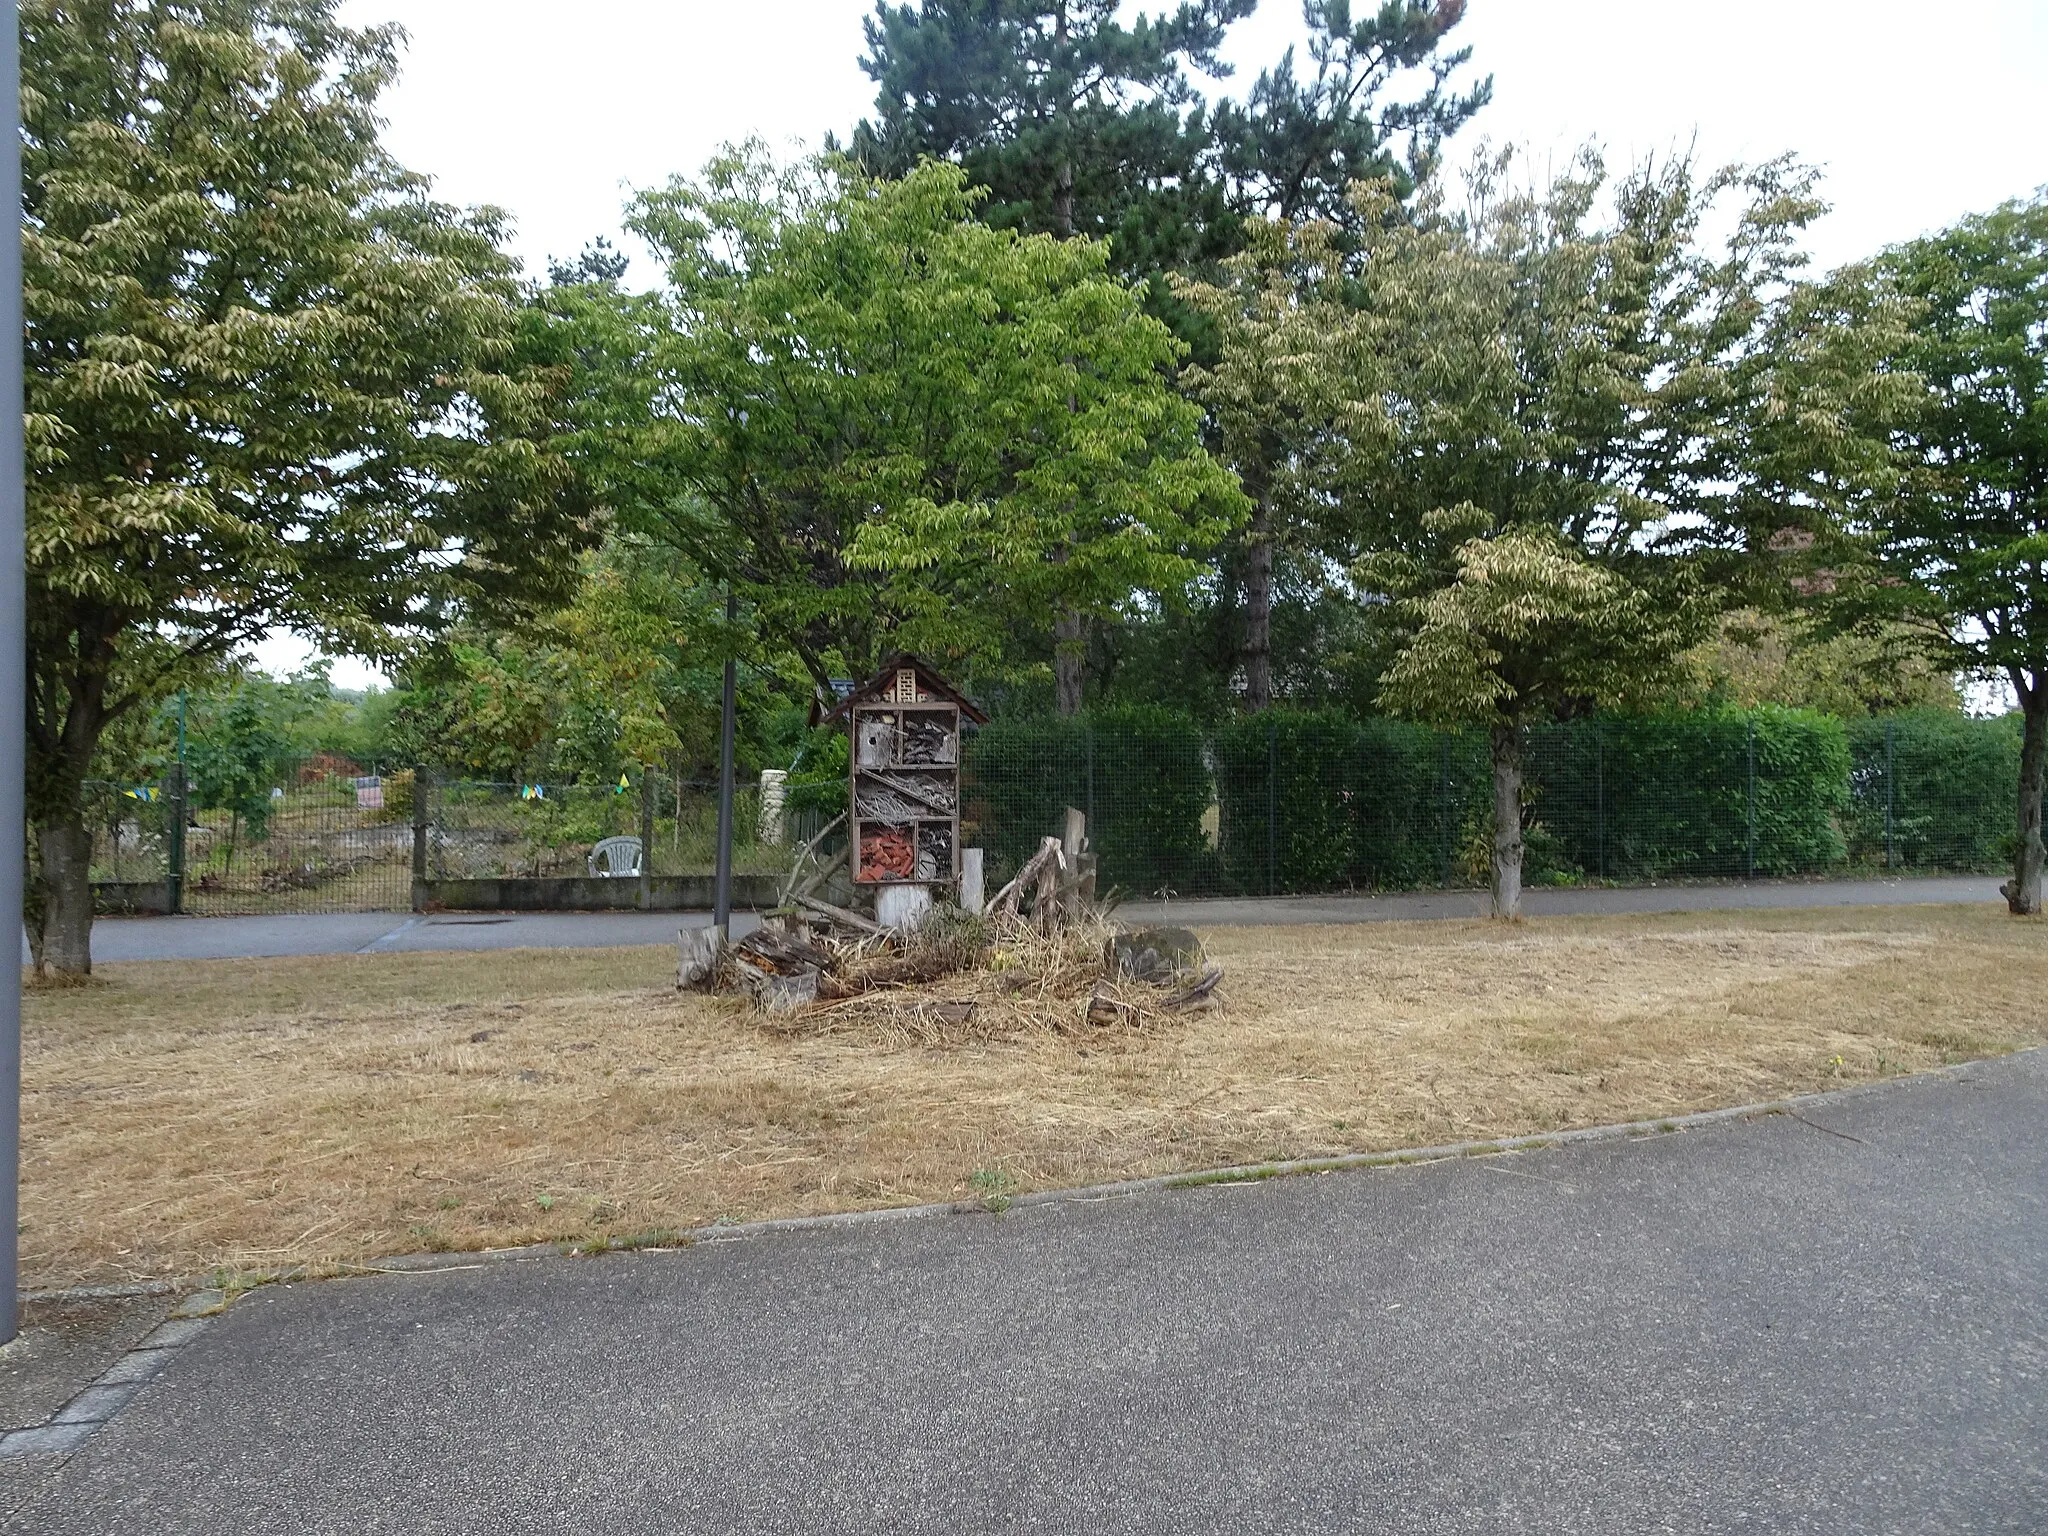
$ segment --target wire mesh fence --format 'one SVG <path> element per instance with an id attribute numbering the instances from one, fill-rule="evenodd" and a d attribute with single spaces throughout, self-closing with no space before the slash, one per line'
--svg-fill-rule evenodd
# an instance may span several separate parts
<path id="1" fill-rule="evenodd" d="M 991 725 L 970 742 L 963 771 L 964 839 L 987 848 L 991 880 L 1007 879 L 1072 805 L 1086 813 L 1103 885 L 1133 897 L 1298 894 L 1486 885 L 1494 830 L 1491 752 L 1483 733 L 1437 731 L 1396 721 L 1277 711 L 1207 730 L 1163 713 L 1140 712 L 1092 721 Z M 1530 730 L 1523 745 L 1525 882 L 1538 885 L 1814 877 L 1865 872 L 1991 870 L 2010 860 L 2016 816 L 2019 735 L 2006 724 L 1929 711 L 1852 723 L 1786 709 L 1579 720 Z"/>
<path id="2" fill-rule="evenodd" d="M 430 777 L 426 834 L 426 875 L 433 880 L 575 877 L 619 874 L 626 867 L 599 846 L 623 838 L 635 841 L 616 858 L 631 858 L 634 873 L 644 858 L 648 872 L 656 876 L 710 873 L 716 861 L 717 785 L 656 773 L 623 775 L 612 783 L 578 784 L 504 782 Z M 787 866 L 787 850 L 780 844 L 787 825 L 762 827 L 759 786 L 737 787 L 734 812 L 734 868 L 737 873 L 773 873 Z"/>
<path id="3" fill-rule="evenodd" d="M 200 915 L 317 911 L 403 910 L 411 906 L 412 770 L 391 774 L 366 773 L 331 759 L 313 758 L 286 764 L 265 784 L 238 787 L 236 794 L 211 793 L 197 785 L 182 789 L 178 774 L 147 785 L 88 785 L 88 820 L 94 831 L 93 876 L 109 906 L 157 909 L 159 902 L 127 889 L 161 882 L 176 889 L 160 905 Z M 102 806 L 115 809 L 103 819 L 96 814 Z"/>
<path id="4" fill-rule="evenodd" d="M 994 723 L 968 739 L 962 770 L 962 843 L 983 848 L 993 890 L 1078 808 L 1086 817 L 1102 888 L 1131 898 L 1301 894 L 1485 885 L 1492 839 L 1492 771 L 1487 738 L 1386 720 L 1278 710 L 1209 728 L 1171 712 L 1138 710 L 1088 719 Z M 1815 877 L 1872 872 L 1991 871 L 2009 863 L 2015 835 L 2019 734 L 2010 724 L 1930 711 L 1846 722 L 1783 709 L 1584 719 L 1531 730 L 1523 747 L 1525 883 L 1537 885 Z M 709 875 L 716 859 L 716 785 L 655 772 L 594 784 L 486 782 L 409 769 L 380 775 L 330 760 L 306 760 L 261 792 L 211 806 L 170 779 L 158 784 L 87 786 L 95 876 L 108 892 L 177 888 L 163 903 L 197 913 L 404 910 L 414 903 L 414 863 L 426 881 L 536 879 L 627 873 Z M 793 785 L 786 807 L 747 784 L 735 797 L 735 873 L 776 874 L 845 807 L 844 779 Z"/>

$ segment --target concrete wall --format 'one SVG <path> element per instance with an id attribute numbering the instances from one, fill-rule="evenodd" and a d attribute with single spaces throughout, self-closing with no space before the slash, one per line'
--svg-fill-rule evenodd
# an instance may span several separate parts
<path id="1" fill-rule="evenodd" d="M 164 915 L 170 912 L 170 897 L 168 880 L 124 882 L 93 882 L 94 911 L 103 915 Z"/>
<path id="2" fill-rule="evenodd" d="M 415 906 L 430 909 L 496 911 L 580 911 L 641 909 L 639 878 L 543 877 L 419 881 Z M 714 907 L 715 883 L 713 875 L 653 876 L 648 911 L 710 910 Z M 735 874 L 733 878 L 733 904 L 736 909 L 761 910 L 772 907 L 780 895 L 782 877 Z"/>

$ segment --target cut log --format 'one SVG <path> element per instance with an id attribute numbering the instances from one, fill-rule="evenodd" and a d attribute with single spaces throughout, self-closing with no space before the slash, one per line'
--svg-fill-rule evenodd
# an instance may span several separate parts
<path id="1" fill-rule="evenodd" d="M 788 1012 L 818 999 L 822 974 L 813 968 L 787 973 L 765 970 L 743 963 L 739 969 L 743 989 L 759 1007 L 770 1012 Z"/>
<path id="2" fill-rule="evenodd" d="M 1204 963 L 1204 954 L 1198 937 L 1187 928 L 1150 928 L 1118 933 L 1109 944 L 1104 964 L 1115 974 L 1135 980 L 1158 983 L 1178 981 L 1199 973 Z"/>
<path id="3" fill-rule="evenodd" d="M 680 930 L 678 945 L 678 990 L 713 991 L 717 981 L 720 957 L 725 945 L 725 934 L 714 926 Z"/>
<path id="4" fill-rule="evenodd" d="M 811 940 L 808 934 L 798 935 L 781 926 L 764 924 L 732 947 L 735 959 L 754 967 L 791 975 L 804 970 L 820 971 L 830 969 L 834 960 L 832 953 Z"/>

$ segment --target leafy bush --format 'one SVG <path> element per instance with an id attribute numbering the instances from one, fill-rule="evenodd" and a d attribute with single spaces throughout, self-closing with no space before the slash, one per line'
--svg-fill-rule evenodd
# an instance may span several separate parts
<path id="1" fill-rule="evenodd" d="M 818 729 L 810 734 L 787 779 L 785 806 L 793 828 L 809 823 L 821 826 L 847 811 L 850 757 L 847 733 L 843 727 Z"/>

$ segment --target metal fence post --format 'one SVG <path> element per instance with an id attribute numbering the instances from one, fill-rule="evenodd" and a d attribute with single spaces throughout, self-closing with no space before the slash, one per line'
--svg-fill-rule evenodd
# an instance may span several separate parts
<path id="1" fill-rule="evenodd" d="M 1440 886 L 1448 888 L 1451 882 L 1450 776 L 1451 748 L 1449 734 L 1440 731 L 1439 778 Z"/>
<path id="2" fill-rule="evenodd" d="M 1096 826 L 1095 785 L 1095 740 L 1092 722 L 1084 723 L 1085 772 L 1086 776 L 1085 791 L 1086 802 L 1085 809 L 1090 840 L 1099 843 L 1099 837 Z"/>
<path id="3" fill-rule="evenodd" d="M 649 768 L 643 766 L 641 780 L 640 831 L 641 847 L 638 882 L 638 905 L 641 910 L 651 910 L 653 893 L 652 878 L 652 855 L 656 814 L 655 800 L 657 777 Z"/>
<path id="4" fill-rule="evenodd" d="M 1604 764 L 1604 730 L 1597 718 L 1593 723 L 1596 752 L 1596 828 L 1597 868 L 1600 878 L 1607 878 L 1605 826 Z"/>
<path id="5" fill-rule="evenodd" d="M 1277 895 L 1277 722 L 1268 714 L 1268 814 L 1267 837 L 1268 896 Z"/>
<path id="6" fill-rule="evenodd" d="M 183 762 L 173 763 L 167 774 L 170 789 L 166 813 L 166 908 L 171 915 L 182 913 L 186 862 L 186 835 L 189 818 L 188 784 Z"/>
<path id="7" fill-rule="evenodd" d="M 1895 868 L 1895 767 L 1894 722 L 1888 717 L 1885 723 L 1885 839 L 1886 849 L 1885 862 L 1888 870 Z"/>
<path id="8" fill-rule="evenodd" d="M 25 774 L 26 654 L 25 513 L 23 427 L 23 356 L 18 341 L 10 341 L 0 371 L 0 720 L 6 723 L 0 734 L 0 933 L 17 956 L 21 942 L 26 854 Z M 20 1066 L 20 968 L 10 957 L 8 978 L 0 988 L 0 1345 L 15 1339 L 18 1323 Z M 21 207 L 19 84 L 19 6 L 9 0 L 0 23 L 0 105 L 4 105 L 8 136 L 0 152 L 0 206 Z M 22 335 L 22 270 L 19 238 L 13 238 L 0 258 L 0 330 L 16 339 Z"/>
<path id="9" fill-rule="evenodd" d="M 1756 735 L 1753 717 L 1748 723 L 1747 736 L 1747 806 L 1746 811 L 1747 855 L 1746 866 L 1748 879 L 1755 876 L 1757 830 L 1756 815 Z"/>
<path id="10" fill-rule="evenodd" d="M 431 780 L 429 770 L 423 765 L 416 765 L 413 770 L 412 815 L 413 844 L 412 855 L 411 910 L 418 912 L 425 910 L 427 895 L 429 828 Z"/>

